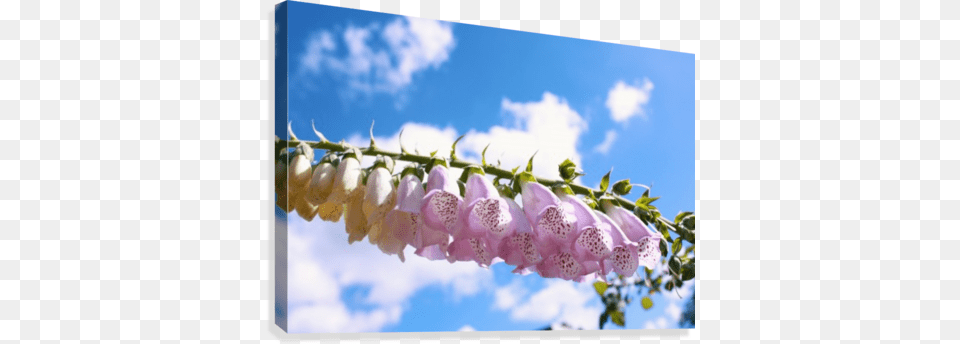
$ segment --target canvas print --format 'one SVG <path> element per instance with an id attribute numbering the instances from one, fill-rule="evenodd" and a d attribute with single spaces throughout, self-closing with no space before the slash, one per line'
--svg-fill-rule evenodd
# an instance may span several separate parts
<path id="1" fill-rule="evenodd" d="M 284 2 L 276 6 L 275 117 L 276 298 L 276 325 L 290 333 L 404 332 L 668 329 L 695 327 L 695 60 L 692 54 L 296 2 Z"/>

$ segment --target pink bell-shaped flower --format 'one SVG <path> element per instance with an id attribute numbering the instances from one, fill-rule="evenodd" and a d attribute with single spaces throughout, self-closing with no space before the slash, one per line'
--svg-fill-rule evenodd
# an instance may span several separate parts
<path id="1" fill-rule="evenodd" d="M 659 247 L 662 236 L 659 232 L 653 231 L 631 212 L 610 202 L 601 202 L 601 206 L 613 223 L 617 224 L 627 238 L 638 245 L 639 264 L 651 269 L 655 267 L 660 260 L 661 256 L 660 247 Z"/>
<path id="2" fill-rule="evenodd" d="M 449 234 L 444 230 L 425 226 L 421 212 L 425 192 L 420 180 L 414 173 L 403 175 L 397 188 L 396 205 L 387 215 L 385 219 L 386 226 L 394 228 L 395 236 L 401 241 L 412 246 L 416 249 L 415 254 L 420 255 L 432 260 L 438 260 L 447 258 L 445 252 L 449 243 Z"/>
<path id="3" fill-rule="evenodd" d="M 573 210 L 576 220 L 575 239 L 573 243 L 573 252 L 575 258 L 582 262 L 587 261 L 600 261 L 608 257 L 612 250 L 612 240 L 610 234 L 611 229 L 609 225 L 602 223 L 591 208 L 578 198 L 572 195 L 561 193 L 558 198 Z"/>
<path id="4" fill-rule="evenodd" d="M 457 184 L 456 179 L 451 177 L 447 168 L 438 164 L 431 169 L 428 176 L 426 192 L 421 208 L 421 213 L 424 219 L 424 224 L 431 229 L 440 230 L 453 234 L 458 230 L 457 226 L 459 222 L 459 213 L 458 211 L 463 200 L 459 194 L 459 187 Z"/>
<path id="5" fill-rule="evenodd" d="M 563 249 L 568 249 L 574 238 L 576 221 L 573 211 L 567 204 L 562 203 L 556 195 L 544 186 L 535 182 L 521 182 L 521 194 L 524 214 L 533 230 L 536 246 L 545 259 L 559 252 Z"/>
<path id="6" fill-rule="evenodd" d="M 580 282 L 595 276 L 600 270 L 600 264 L 596 261 L 578 261 L 569 250 L 564 250 L 550 255 L 543 258 L 541 262 L 536 265 L 536 270 L 543 278 L 558 278 Z"/>
<path id="7" fill-rule="evenodd" d="M 626 277 L 631 276 L 637 272 L 639 261 L 639 249 L 638 244 L 629 240 L 617 224 L 612 221 L 607 215 L 599 211 L 595 211 L 596 216 L 607 226 L 611 228 L 610 233 L 613 245 L 611 253 L 602 263 L 601 276 L 605 277 L 611 270 Z"/>
<path id="8" fill-rule="evenodd" d="M 502 258 L 506 264 L 517 266 L 513 273 L 525 273 L 541 261 L 542 257 L 536 245 L 535 238 L 533 230 L 525 216 L 521 207 L 512 199 L 508 198 L 504 198 L 510 209 L 511 217 L 510 228 L 507 236 L 502 239 L 498 247 L 498 256 Z"/>
<path id="9" fill-rule="evenodd" d="M 503 238 L 509 235 L 514 228 L 508 225 L 512 222 L 512 216 L 509 205 L 500 195 L 490 180 L 478 173 L 473 173 L 468 177 L 465 190 L 465 197 L 463 202 L 464 210 L 460 215 L 466 217 L 465 228 L 471 235 L 485 237 L 491 242 L 498 243 Z"/>
<path id="10" fill-rule="evenodd" d="M 395 207 L 386 215 L 385 220 L 387 226 L 394 227 L 395 231 L 395 236 L 402 241 L 412 246 L 416 247 L 416 240 L 417 232 L 423 229 L 423 224 L 420 212 L 423 198 L 425 193 L 421 185 L 420 179 L 416 175 L 410 174 L 406 174 L 400 181 L 397 190 Z"/>
<path id="11" fill-rule="evenodd" d="M 448 262 L 473 260 L 482 266 L 491 266 L 493 258 L 498 255 L 497 251 L 500 241 L 506 236 L 510 235 L 513 228 L 509 225 L 512 218 L 509 206 L 489 180 L 479 173 L 472 173 L 468 170 L 464 201 L 460 205 L 458 218 L 461 228 L 455 232 L 453 242 L 448 250 Z"/>

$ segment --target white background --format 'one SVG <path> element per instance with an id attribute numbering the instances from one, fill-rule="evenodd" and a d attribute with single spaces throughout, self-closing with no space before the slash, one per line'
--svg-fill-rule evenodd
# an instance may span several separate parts
<path id="1" fill-rule="evenodd" d="M 332 5 L 695 53 L 698 61 L 697 111 L 698 330 L 554 333 L 532 332 L 287 336 L 273 324 L 272 77 L 273 1 L 124 1 L 53 1 L 3 2 L 0 15 L 0 339 L 31 340 L 301 340 L 449 343 L 453 342 L 568 343 L 648 339 L 664 341 L 849 340 L 960 339 L 960 251 L 953 246 L 960 240 L 960 45 L 960 1 L 705 1 L 588 1 L 330 1 Z"/>

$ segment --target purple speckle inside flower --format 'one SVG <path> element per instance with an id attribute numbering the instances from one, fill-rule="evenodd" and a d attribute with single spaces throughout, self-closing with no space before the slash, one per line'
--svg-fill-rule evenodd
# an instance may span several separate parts
<path id="1" fill-rule="evenodd" d="M 487 261 L 487 253 L 485 248 L 480 240 L 476 238 L 469 239 L 469 243 L 475 254 L 477 259 L 478 263 Z"/>
<path id="2" fill-rule="evenodd" d="M 497 199 L 484 199 L 477 202 L 472 211 L 474 216 L 478 218 L 480 224 L 484 229 L 496 234 L 502 233 L 506 228 L 507 220 L 505 214 L 501 210 L 501 201 Z"/>
<path id="3" fill-rule="evenodd" d="M 552 206 L 545 209 L 543 215 L 538 223 L 538 228 L 542 231 L 551 233 L 560 240 L 565 240 L 573 228 L 573 224 L 564 212 L 563 212 L 558 207 Z"/>
<path id="4" fill-rule="evenodd" d="M 646 237 L 641 239 L 639 243 L 639 260 L 645 263 L 644 265 L 651 266 L 655 264 L 659 259 L 661 255 L 659 248 L 659 238 L 650 236 L 652 237 Z"/>
<path id="5" fill-rule="evenodd" d="M 432 209 L 446 227 L 447 230 L 451 230 L 454 226 L 458 219 L 458 211 L 459 199 L 453 194 L 446 192 L 439 192 L 432 197 L 430 201 L 431 203 Z"/>
<path id="6" fill-rule="evenodd" d="M 638 267 L 638 260 L 632 256 L 630 250 L 625 247 L 622 246 L 614 248 L 612 253 L 613 263 L 614 267 L 618 269 L 620 273 L 627 273 L 631 271 L 635 271 Z"/>
<path id="7" fill-rule="evenodd" d="M 539 257 L 539 253 L 534 245 L 533 240 L 531 233 L 520 233 L 512 238 L 513 242 L 519 249 L 522 253 L 527 262 L 536 262 Z"/>
<path id="8" fill-rule="evenodd" d="M 562 252 L 552 256 L 553 263 L 560 269 L 561 275 L 567 278 L 573 278 L 579 276 L 581 269 L 581 264 L 575 260 L 573 256 L 568 252 Z"/>
<path id="9" fill-rule="evenodd" d="M 587 250 L 592 254 L 598 257 L 602 257 L 610 253 L 609 248 L 608 248 L 611 241 L 609 235 L 604 235 L 600 229 L 595 227 L 587 227 L 579 237 L 576 242 L 577 245 Z"/>

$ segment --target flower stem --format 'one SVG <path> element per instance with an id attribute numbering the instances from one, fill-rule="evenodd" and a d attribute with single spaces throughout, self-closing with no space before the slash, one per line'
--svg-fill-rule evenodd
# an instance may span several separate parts
<path id="1" fill-rule="evenodd" d="M 384 150 L 376 146 L 360 148 L 360 150 L 363 154 L 373 156 L 378 155 L 389 156 L 393 159 L 424 164 L 430 163 L 431 157 L 417 154 L 392 152 Z M 302 142 L 315 149 L 321 149 L 329 151 L 342 152 L 346 151 L 349 147 L 348 145 L 329 141 L 314 141 L 286 140 L 280 139 L 276 144 L 280 146 L 286 145 L 286 147 L 291 148 L 295 147 Z M 515 176 L 512 171 L 488 164 L 482 166 L 484 172 L 498 177 L 512 180 Z M 569 183 L 569 187 L 574 193 L 582 195 L 597 194 L 602 194 L 603 190 L 595 190 L 581 185 Z M 611 195 L 616 202 L 620 206 L 630 211 L 634 211 L 636 207 L 634 203 L 617 195 Z M 448 161 L 451 167 L 463 168 L 472 165 L 479 165 L 459 158 L 455 158 Z M 549 186 L 555 185 L 564 181 L 536 177 L 537 182 Z M 658 220 L 662 222 L 675 232 L 677 231 L 674 223 L 660 216 Z"/>

